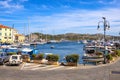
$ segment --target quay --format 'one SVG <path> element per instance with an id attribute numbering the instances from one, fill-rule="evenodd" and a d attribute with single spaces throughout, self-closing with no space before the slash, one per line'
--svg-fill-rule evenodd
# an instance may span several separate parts
<path id="1" fill-rule="evenodd" d="M 113 63 L 109 64 L 105 64 L 96 66 L 91 66 L 85 65 L 87 66 L 80 65 L 76 68 L 70 67 L 72 68 L 68 67 L 67 68 L 69 69 L 62 69 L 58 68 L 54 69 L 55 68 L 47 69 L 48 68 L 52 67 L 50 66 L 46 68 L 43 68 L 44 66 L 41 68 L 43 69 L 37 69 L 36 67 L 36 70 L 21 70 L 21 68 L 23 65 L 19 66 L 9 67 L 11 66 L 6 67 L 8 66 L 0 66 L 0 80 L 119 80 L 120 78 L 120 74 L 115 74 L 117 73 L 116 72 L 118 73 L 120 70 L 120 57 L 118 60 Z M 29 64 L 25 65 L 24 63 L 25 68 L 26 67 L 30 66 L 28 69 L 30 69 L 30 67 L 33 67 L 29 65 L 31 64 Z M 34 65 L 35 68 L 35 66 L 39 67 L 40 66 Z"/>

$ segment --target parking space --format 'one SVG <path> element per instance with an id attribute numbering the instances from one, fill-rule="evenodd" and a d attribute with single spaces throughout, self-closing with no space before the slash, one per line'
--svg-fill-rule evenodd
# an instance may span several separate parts
<path id="1" fill-rule="evenodd" d="M 78 69 L 80 67 L 76 67 L 72 66 L 74 67 L 70 66 L 72 67 L 68 66 L 65 66 L 53 65 L 40 64 L 30 63 L 24 63 L 21 67 L 20 71 L 21 70 L 34 70 L 32 71 L 37 70 L 45 71 L 52 70 L 65 70 L 74 69 Z"/>

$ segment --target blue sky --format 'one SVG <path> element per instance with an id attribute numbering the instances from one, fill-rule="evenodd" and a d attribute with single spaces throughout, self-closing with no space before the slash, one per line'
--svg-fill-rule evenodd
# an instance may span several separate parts
<path id="1" fill-rule="evenodd" d="M 112 35 L 118 35 L 118 34 L 120 31 L 120 15 L 119 17 L 120 11 L 120 0 L 0 0 L 0 24 L 1 24 L 12 27 L 13 23 L 15 28 L 21 33 L 27 34 L 33 32 L 40 32 L 50 34 L 54 34 L 71 33 L 79 33 L 84 34 L 82 33 L 88 34 L 103 33 L 103 23 L 100 24 L 100 29 L 98 32 L 97 27 L 99 21 L 103 21 L 102 17 L 104 16 L 109 22 L 111 27 L 110 30 L 107 30 L 107 34 Z M 28 25 L 30 29 L 28 30 Z"/>

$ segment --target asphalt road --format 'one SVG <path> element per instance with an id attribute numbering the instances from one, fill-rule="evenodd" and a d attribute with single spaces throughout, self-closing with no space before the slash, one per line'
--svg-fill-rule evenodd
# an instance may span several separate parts
<path id="1" fill-rule="evenodd" d="M 107 66 L 103 66 L 89 69 L 82 69 L 78 68 L 80 69 L 63 70 L 48 70 L 44 71 L 38 70 L 30 71 L 32 70 L 20 70 L 20 67 L 22 66 L 0 66 L 0 80 L 120 80 L 120 60 L 115 63 Z"/>

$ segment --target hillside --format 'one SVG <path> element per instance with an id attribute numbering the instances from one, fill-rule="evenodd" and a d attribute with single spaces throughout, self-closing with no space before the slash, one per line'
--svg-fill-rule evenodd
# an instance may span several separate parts
<path id="1" fill-rule="evenodd" d="M 63 34 L 53 35 L 47 34 L 37 33 L 33 33 L 29 35 L 26 35 L 27 40 L 30 36 L 31 40 L 38 40 L 43 39 L 47 40 L 45 39 L 50 40 L 54 40 L 52 39 L 59 40 L 64 39 L 69 40 L 73 40 L 71 41 L 76 40 L 102 40 L 103 38 L 103 34 L 84 34 L 70 33 Z M 120 37 L 118 36 L 114 36 L 106 35 L 106 39 L 109 40 L 120 40 Z M 29 37 L 28 38 L 28 36 L 29 36 Z"/>

